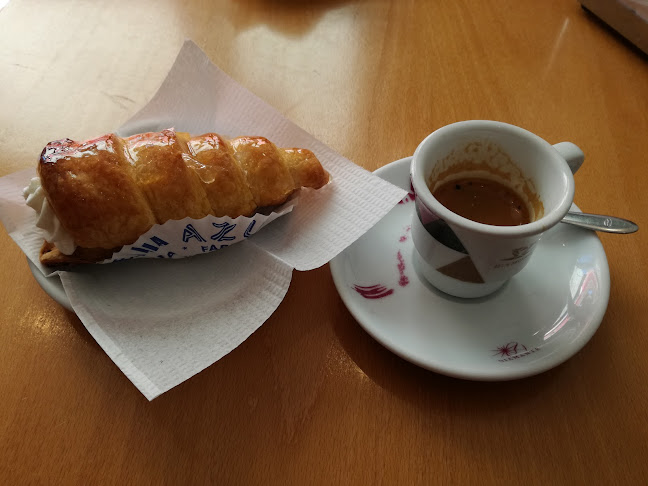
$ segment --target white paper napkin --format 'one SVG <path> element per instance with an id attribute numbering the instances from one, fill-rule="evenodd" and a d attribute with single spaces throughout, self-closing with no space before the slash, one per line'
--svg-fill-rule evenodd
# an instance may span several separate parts
<path id="1" fill-rule="evenodd" d="M 235 348 L 267 320 L 284 298 L 291 280 L 292 268 L 258 247 L 243 241 L 222 252 L 216 252 L 178 260 L 138 260 L 99 265 L 61 274 L 61 280 L 74 309 L 88 330 L 120 368 L 147 398 L 151 399 L 177 385 L 213 363 Z"/>
<path id="2" fill-rule="evenodd" d="M 173 127 L 194 134 L 213 131 L 226 136 L 263 135 L 279 146 L 308 148 L 313 151 L 331 175 L 332 183 L 317 191 L 303 191 L 292 212 L 272 222 L 245 241 L 212 253 L 179 260 L 141 260 L 89 266 L 70 272 L 61 272 L 60 277 L 73 308 L 90 333 L 125 374 L 148 399 L 152 399 L 207 367 L 234 349 L 265 321 L 279 305 L 289 287 L 292 269 L 309 270 L 325 264 L 377 223 L 407 193 L 352 163 L 285 118 L 280 113 L 226 75 L 191 41 L 186 41 L 163 84 L 150 103 L 117 131 L 121 136 Z M 36 171 L 30 169 L 0 178 L 0 218 L 11 236 L 38 267 L 38 252 L 43 236 L 34 226 L 36 215 L 22 200 L 22 191 Z"/>

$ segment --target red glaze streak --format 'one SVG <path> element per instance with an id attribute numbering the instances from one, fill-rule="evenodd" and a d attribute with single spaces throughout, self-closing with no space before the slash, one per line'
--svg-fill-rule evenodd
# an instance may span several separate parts
<path id="1" fill-rule="evenodd" d="M 400 250 L 399 250 L 397 254 L 398 263 L 397 265 L 399 272 L 400 276 L 399 283 L 400 286 L 404 287 L 408 285 L 409 281 L 408 277 L 404 274 L 405 268 L 405 264 L 404 259 Z"/>
<path id="2" fill-rule="evenodd" d="M 409 191 L 407 196 L 402 199 L 399 203 L 399 204 L 403 204 L 414 201 L 415 199 L 415 192 L 412 184 L 410 181 L 410 191 Z"/>
<path id="3" fill-rule="evenodd" d="M 407 235 L 411 230 L 411 225 L 408 225 L 405 229 L 405 234 L 404 234 L 399 238 L 399 242 L 403 243 L 403 242 L 407 241 L 408 237 Z"/>
<path id="4" fill-rule="evenodd" d="M 394 289 L 387 289 L 385 286 L 381 285 L 365 286 L 367 287 L 355 285 L 353 289 L 363 297 L 367 299 L 377 299 L 385 297 L 394 293 Z"/>

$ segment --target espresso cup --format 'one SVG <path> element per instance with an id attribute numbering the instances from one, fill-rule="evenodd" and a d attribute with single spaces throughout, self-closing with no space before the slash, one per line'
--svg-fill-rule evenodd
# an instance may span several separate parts
<path id="1" fill-rule="evenodd" d="M 436 288 L 455 297 L 473 298 L 486 296 L 499 288 L 526 265 L 543 233 L 559 223 L 571 207 L 574 195 L 574 174 L 583 162 L 584 154 L 577 146 L 567 141 L 552 145 L 536 135 L 519 127 L 496 121 L 475 120 L 455 123 L 438 129 L 423 140 L 415 151 L 411 165 L 411 180 L 415 195 L 416 210 L 412 223 L 412 236 L 415 249 L 414 260 L 421 274 Z M 451 211 L 433 196 L 433 191 L 441 185 L 468 178 L 487 179 L 512 190 L 522 201 L 528 211 L 528 222 L 513 226 L 500 226 L 474 221 Z"/>

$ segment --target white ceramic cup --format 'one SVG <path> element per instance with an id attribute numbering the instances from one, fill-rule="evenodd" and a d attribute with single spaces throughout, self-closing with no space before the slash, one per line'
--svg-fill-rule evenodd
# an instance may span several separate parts
<path id="1" fill-rule="evenodd" d="M 419 270 L 434 287 L 453 296 L 468 298 L 482 297 L 495 291 L 526 265 L 543 233 L 560 222 L 570 208 L 574 195 L 574 174 L 584 160 L 583 152 L 574 144 L 567 142 L 552 145 L 536 135 L 519 127 L 496 121 L 473 120 L 455 123 L 438 129 L 423 140 L 416 150 L 411 165 L 411 179 L 416 198 L 416 210 L 412 223 L 412 235 L 415 248 L 414 260 Z M 495 226 L 469 220 L 449 210 L 434 197 L 428 183 L 438 184 L 467 175 L 493 179 L 514 189 L 527 204 L 532 222 L 516 226 Z"/>

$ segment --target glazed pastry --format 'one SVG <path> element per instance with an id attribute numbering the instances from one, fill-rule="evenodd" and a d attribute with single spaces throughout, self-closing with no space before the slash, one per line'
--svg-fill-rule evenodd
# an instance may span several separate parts
<path id="1" fill-rule="evenodd" d="M 243 137 L 227 140 L 214 132 L 194 137 L 170 130 L 121 138 L 113 134 L 80 143 L 68 139 L 50 142 L 42 152 L 38 169 L 41 187 L 35 182 L 26 191 L 27 203 L 39 211 L 42 198 L 43 210 L 39 212 L 39 226 L 50 225 L 62 235 L 54 242 L 46 243 L 40 253 L 43 264 L 96 261 L 106 258 L 121 246 L 131 244 L 154 225 L 187 217 L 199 219 L 208 215 L 236 217 L 252 215 L 261 208 L 283 204 L 293 192 L 301 187 L 320 188 L 328 182 L 329 176 L 313 153 L 305 149 L 282 149 L 262 137 Z"/>

